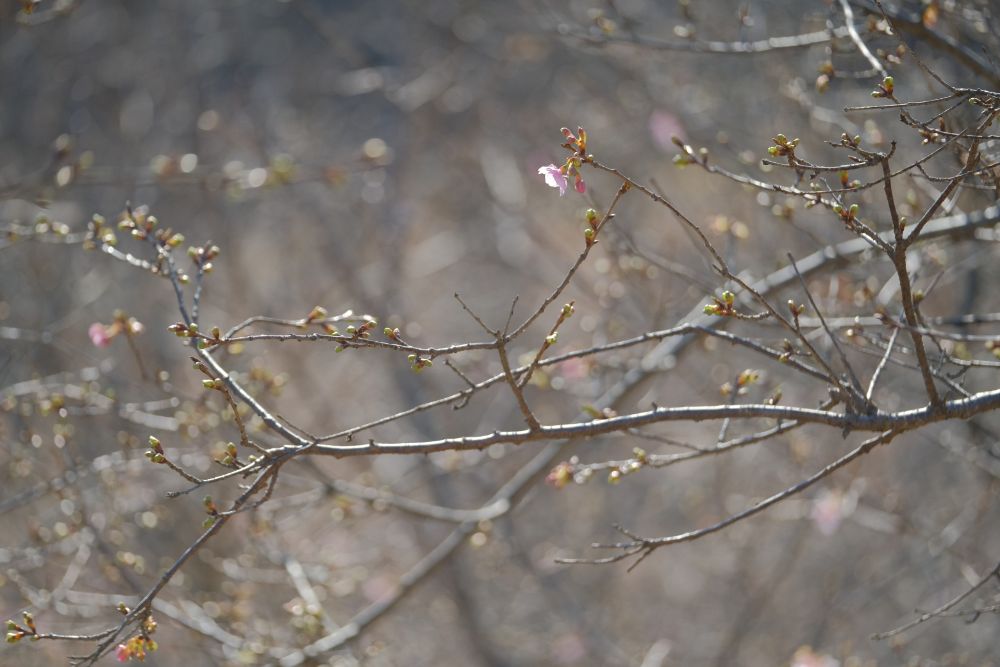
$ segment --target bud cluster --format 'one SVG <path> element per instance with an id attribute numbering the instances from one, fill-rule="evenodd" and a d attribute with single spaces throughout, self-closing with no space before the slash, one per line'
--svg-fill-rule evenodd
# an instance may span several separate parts
<path id="1" fill-rule="evenodd" d="M 735 296 L 733 292 L 727 290 L 722 293 L 721 297 L 712 297 L 713 303 L 707 304 L 703 307 L 703 311 L 706 315 L 723 316 L 732 316 L 736 315 L 735 306 Z"/>
<path id="2" fill-rule="evenodd" d="M 234 442 L 227 442 L 225 449 L 225 453 L 222 458 L 217 461 L 219 464 L 229 468 L 237 468 L 240 464 L 238 457 L 238 450 Z"/>
<path id="3" fill-rule="evenodd" d="M 143 205 L 135 208 L 129 207 L 119 216 L 118 229 L 124 231 L 128 231 L 136 240 L 144 240 L 152 237 L 163 247 L 172 249 L 180 246 L 185 240 L 184 234 L 176 233 L 169 227 L 157 229 L 158 220 L 155 216 L 150 214 L 147 206 Z"/>
<path id="4" fill-rule="evenodd" d="M 407 358 L 413 371 L 418 373 L 427 368 L 431 367 L 433 364 L 432 360 L 428 357 L 424 357 L 416 354 L 409 354 Z"/>
<path id="5" fill-rule="evenodd" d="M 149 441 L 150 449 L 145 452 L 145 456 L 154 463 L 162 464 L 167 462 L 160 440 L 154 436 L 149 436 Z"/>
<path id="6" fill-rule="evenodd" d="M 36 640 L 40 638 L 38 634 L 32 614 L 26 610 L 23 614 L 23 626 L 12 620 L 7 620 L 7 630 L 6 641 L 11 644 L 16 643 L 25 637 L 29 636 Z"/>
<path id="7" fill-rule="evenodd" d="M 211 495 L 206 495 L 203 499 L 203 506 L 207 516 L 202 525 L 203 528 L 209 528 L 217 521 L 220 514 L 219 510 Z"/>
<path id="8" fill-rule="evenodd" d="M 365 315 L 362 323 L 358 325 L 348 325 L 343 333 L 353 341 L 360 341 L 370 338 L 371 332 L 377 325 L 377 320 L 371 316 Z M 342 352 L 346 347 L 346 345 L 341 344 L 336 347 L 335 352 Z"/>
<path id="9" fill-rule="evenodd" d="M 893 94 L 894 88 L 894 78 L 891 76 L 886 76 L 883 80 L 871 94 L 872 98 L 884 98 L 895 99 Z"/>
<path id="10" fill-rule="evenodd" d="M 608 484 L 619 484 L 625 476 L 641 469 L 647 465 L 649 461 L 647 453 L 642 449 L 637 447 L 633 449 L 633 458 L 618 466 L 611 470 L 608 476 Z"/>
<path id="11" fill-rule="evenodd" d="M 212 261 L 222 252 L 218 246 L 208 242 L 205 246 L 189 247 L 187 252 L 188 256 L 201 273 L 210 273 L 213 268 Z"/>
<path id="12" fill-rule="evenodd" d="M 157 623 L 150 614 L 143 620 L 140 632 L 117 646 L 115 654 L 118 662 L 125 662 L 134 659 L 140 661 L 144 661 L 148 654 L 157 650 L 158 646 L 156 641 L 150 637 L 157 630 Z M 121 611 L 121 604 L 118 611 Z"/>
<path id="13" fill-rule="evenodd" d="M 99 246 L 108 246 L 113 247 L 117 245 L 117 237 L 113 228 L 107 224 L 106 218 L 98 214 L 94 214 L 88 224 L 87 232 L 83 244 L 84 249 L 93 249 Z"/>
<path id="14" fill-rule="evenodd" d="M 859 210 L 859 205 L 855 203 L 846 208 L 839 204 L 835 204 L 832 208 L 833 212 L 837 214 L 848 228 L 852 228 L 855 224 L 857 219 L 857 214 Z"/>
<path id="15" fill-rule="evenodd" d="M 795 148 L 799 145 L 801 139 L 795 138 L 790 140 L 783 134 L 779 133 L 772 139 L 775 144 L 767 149 L 768 153 L 773 157 L 780 157 L 787 156 L 791 159 L 795 157 L 794 152 Z"/>

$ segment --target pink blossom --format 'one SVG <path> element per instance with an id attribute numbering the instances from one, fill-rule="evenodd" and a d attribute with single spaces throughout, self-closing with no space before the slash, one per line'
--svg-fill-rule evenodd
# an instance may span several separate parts
<path id="1" fill-rule="evenodd" d="M 100 348 L 107 347 L 111 341 L 111 337 L 104 324 L 98 323 L 93 323 L 88 330 L 88 335 L 93 345 Z"/>
<path id="2" fill-rule="evenodd" d="M 843 520 L 853 512 L 856 501 L 855 497 L 847 496 L 839 491 L 823 490 L 814 501 L 811 513 L 811 517 L 822 534 L 828 536 L 834 534 Z"/>
<path id="3" fill-rule="evenodd" d="M 557 367 L 559 375 L 567 380 L 573 381 L 585 379 L 589 376 L 591 369 L 589 362 L 577 358 L 573 358 L 561 363 Z"/>
<path id="4" fill-rule="evenodd" d="M 131 653 L 128 647 L 124 644 L 119 644 L 116 649 L 116 657 L 119 662 L 128 662 L 131 656 Z"/>
<path id="5" fill-rule="evenodd" d="M 558 489 L 566 486 L 573 478 L 573 473 L 572 466 L 566 461 L 560 463 L 550 471 L 545 480 L 548 483 Z"/>
<path id="6" fill-rule="evenodd" d="M 549 164 L 539 168 L 537 173 L 544 175 L 546 184 L 551 187 L 558 188 L 561 196 L 564 194 L 568 185 L 568 180 L 566 176 L 559 167 L 553 164 Z"/>
<path id="7" fill-rule="evenodd" d="M 567 665 L 578 664 L 583 658 L 587 656 L 587 649 L 583 639 L 577 633 L 567 633 L 555 639 L 550 647 L 550 651 L 554 662 Z"/>
<path id="8" fill-rule="evenodd" d="M 674 143 L 674 137 L 678 137 L 682 142 L 686 140 L 685 130 L 679 118 L 670 112 L 658 108 L 651 113 L 648 123 L 650 134 L 657 147 L 665 151 L 675 151 L 677 147 Z"/>
<path id="9" fill-rule="evenodd" d="M 794 654 L 792 660 L 792 667 L 839 667 L 840 662 L 829 655 L 816 653 L 810 646 L 801 646 Z"/>

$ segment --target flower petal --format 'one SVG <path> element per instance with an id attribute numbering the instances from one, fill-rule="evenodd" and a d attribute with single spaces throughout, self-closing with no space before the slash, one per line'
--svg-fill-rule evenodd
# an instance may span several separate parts
<path id="1" fill-rule="evenodd" d="M 551 187 L 558 188 L 561 196 L 565 193 L 568 183 L 566 176 L 558 166 L 551 164 L 539 168 L 537 173 L 544 175 L 546 184 Z"/>
<path id="2" fill-rule="evenodd" d="M 100 348 L 106 347 L 110 345 L 111 339 L 105 326 L 100 323 L 93 323 L 88 329 L 88 335 L 93 345 Z"/>

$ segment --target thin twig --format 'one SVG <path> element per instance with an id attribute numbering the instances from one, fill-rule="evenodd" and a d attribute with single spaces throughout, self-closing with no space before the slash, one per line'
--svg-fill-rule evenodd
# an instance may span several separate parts
<path id="1" fill-rule="evenodd" d="M 861 385 L 835 334 L 831 330 L 827 324 L 823 314 L 817 303 L 815 301 L 803 277 L 798 271 L 795 260 L 791 253 L 786 254 L 792 268 L 795 272 L 806 295 L 822 326 L 837 352 L 851 379 L 853 385 L 860 393 Z"/>
<path id="2" fill-rule="evenodd" d="M 932 611 L 923 613 L 911 621 L 901 626 L 885 632 L 877 633 L 871 635 L 872 640 L 883 640 L 900 634 L 927 621 L 944 614 L 971 595 L 992 579 L 1000 576 L 1000 561 L 991 570 L 981 577 L 979 581 L 974 584 L 962 593 Z"/>
<path id="3" fill-rule="evenodd" d="M 865 396 L 867 400 L 871 401 L 879 378 L 886 365 L 894 347 L 899 330 L 898 328 L 894 328 L 892 332 L 884 353 L 876 367 L 871 377 Z"/>
<path id="4" fill-rule="evenodd" d="M 851 39 L 859 51 L 878 73 L 884 78 L 888 74 L 882 64 L 871 52 L 858 33 L 854 24 L 854 16 L 849 0 L 840 0 L 840 4 L 844 15 L 846 28 Z"/>
<path id="5" fill-rule="evenodd" d="M 692 541 L 720 531 L 748 518 L 804 490 L 860 457 L 871 451 L 875 446 L 889 442 L 894 438 L 897 432 L 887 431 L 865 441 L 852 451 L 812 475 L 734 515 L 704 528 L 660 538 L 644 538 L 628 534 L 633 540 L 629 542 L 601 545 L 594 545 L 602 548 L 617 549 L 620 553 L 604 558 L 591 559 L 579 558 L 556 559 L 561 563 L 570 564 L 602 564 L 616 562 L 638 554 L 643 558 L 657 549 L 668 545 Z"/>

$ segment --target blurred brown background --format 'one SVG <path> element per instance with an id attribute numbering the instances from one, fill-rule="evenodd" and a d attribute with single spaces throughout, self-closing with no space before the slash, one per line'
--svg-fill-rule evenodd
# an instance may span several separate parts
<path id="1" fill-rule="evenodd" d="M 803 138 L 818 161 L 834 159 L 822 142 L 847 131 L 878 147 L 898 137 L 901 156 L 915 155 L 920 144 L 885 115 L 843 114 L 842 106 L 870 102 L 871 79 L 838 77 L 823 96 L 813 86 L 823 61 L 848 72 L 866 64 L 846 46 L 831 55 L 826 45 L 748 56 L 699 54 L 635 46 L 627 38 L 749 40 L 823 30 L 840 12 L 831 2 L 474 1 L 458 0 L 335 2 L 304 0 L 133 2 L 87 0 L 29 26 L 16 20 L 18 3 L 4 3 L 0 27 L 0 222 L 32 225 L 42 213 L 80 233 L 94 212 L 113 220 L 127 203 L 142 204 L 195 245 L 211 240 L 223 249 L 202 295 L 202 325 L 228 327 L 252 315 L 303 318 L 314 305 L 371 314 L 415 344 L 442 345 L 485 337 L 452 297 L 456 291 L 492 326 L 501 325 L 516 294 L 522 319 L 556 286 L 582 248 L 583 210 L 606 207 L 618 184 L 588 171 L 588 195 L 557 196 L 535 171 L 562 158 L 560 126 L 587 127 L 593 154 L 639 180 L 654 179 L 739 270 L 755 277 L 849 235 L 828 214 L 671 163 L 677 134 L 732 170 L 791 185 L 791 175 L 760 171 L 759 162 L 776 131 Z M 619 485 L 535 486 L 515 512 L 491 524 L 360 638 L 316 665 L 762 665 L 807 664 L 996 665 L 997 616 L 931 623 L 895 643 L 867 639 L 956 594 L 998 557 L 994 418 L 908 435 L 799 497 L 720 535 L 659 551 L 637 568 L 555 565 L 555 556 L 591 555 L 590 542 L 615 541 L 614 522 L 651 536 L 707 525 L 801 479 L 857 443 L 812 427 L 726 457 L 633 475 Z M 141 456 L 151 432 L 195 470 L 206 472 L 234 430 L 206 398 L 181 342 L 165 329 L 179 319 L 169 283 L 77 245 L 23 241 L 0 248 L 0 382 L 5 400 L 0 430 L 0 614 L 14 619 L 30 607 L 43 631 L 86 633 L 116 622 L 115 603 L 145 591 L 201 530 L 201 492 L 166 500 L 184 481 Z M 312 461 L 284 472 L 271 504 L 228 525 L 161 595 L 183 616 L 233 639 L 227 644 L 158 613 L 160 648 L 149 665 L 267 664 L 266 647 L 306 644 L 380 596 L 450 527 L 319 491 L 318 472 L 454 507 L 479 507 L 533 452 L 526 447 L 424 457 Z M 631 195 L 563 300 L 575 299 L 577 314 L 560 332 L 559 349 L 569 350 L 671 326 L 720 287 L 702 251 L 663 209 Z M 326 344 L 264 343 L 224 360 L 234 370 L 257 373 L 251 385 L 283 417 L 313 433 L 330 433 L 463 388 L 463 381 L 441 364 L 416 376 L 402 356 L 355 349 L 338 355 Z M 759 402 L 780 386 L 788 403 L 815 407 L 823 388 L 720 344 L 695 344 L 623 408 L 724 402 L 718 388 L 748 366 L 766 371 L 750 398 Z M 630 351 L 544 373 L 529 393 L 543 422 L 568 421 L 636 364 L 641 355 Z M 400 442 L 522 426 L 510 393 L 494 388 L 457 412 L 445 406 L 363 435 Z M 931 315 L 954 315 L 971 283 L 993 285 L 995 248 L 985 243 L 938 244 L 920 258 L 934 266 L 955 264 L 927 303 Z M 892 274 L 885 259 L 825 273 L 810 284 L 832 316 L 871 315 L 851 299 L 867 282 L 877 292 Z M 146 379 L 123 339 L 99 350 L 86 337 L 89 324 L 110 321 L 118 308 L 146 325 L 136 342 Z M 25 642 L 3 649 L 4 664 L 47 665 L 90 650 L 80 645 Z M 625 436 L 580 442 L 571 453 L 588 462 L 627 457 L 636 445 L 660 452 L 670 448 Z M 965 2 L 938 26 L 994 48 L 996 24 L 979 33 L 961 11 L 989 12 L 989 2 Z M 881 391 L 888 406 L 919 405 L 916 375 L 892 369 Z M 325 611 L 310 617 L 288 573 L 291 562 L 302 565 Z M 714 444 L 719 426 L 675 425 L 653 432 L 700 445 Z M 455 360 L 475 380 L 498 371 L 494 357 L 470 353 Z M 942 74 L 960 84 L 978 83 L 959 64 L 927 51 Z M 914 99 L 928 90 L 912 67 L 899 83 Z M 989 313 L 997 298 L 981 289 L 969 307 Z M 145 403 L 160 421 L 125 413 L 124 404 Z M 915 210 L 931 196 L 915 183 L 906 195 Z M 877 360 L 862 350 L 852 356 L 867 373 Z M 77 396 L 62 416 L 51 396 Z M 743 330 L 777 342 L 781 332 L 751 327 Z M 221 502 L 239 490 L 221 485 L 209 491 Z M 53 156 L 62 135 L 71 141 L 65 160 Z M 974 193 L 964 203 L 972 210 L 991 201 Z M 122 250 L 141 252 L 119 233 Z"/>

